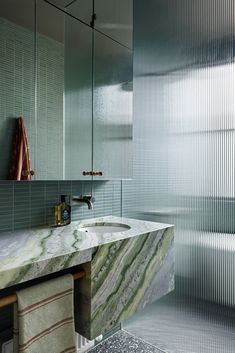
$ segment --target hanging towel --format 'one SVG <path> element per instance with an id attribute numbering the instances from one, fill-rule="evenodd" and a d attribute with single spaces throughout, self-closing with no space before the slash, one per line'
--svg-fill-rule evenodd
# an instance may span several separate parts
<path id="1" fill-rule="evenodd" d="M 31 180 L 33 174 L 31 170 L 29 153 L 27 137 L 25 127 L 24 120 L 22 116 L 20 116 L 17 120 L 16 134 L 13 146 L 13 150 L 12 159 L 9 178 L 11 180 Z"/>
<path id="2" fill-rule="evenodd" d="M 73 295 L 73 287 L 74 281 L 72 275 L 66 275 L 22 290 L 17 292 L 18 301 L 14 308 L 14 353 L 76 353 L 75 341 Z"/>

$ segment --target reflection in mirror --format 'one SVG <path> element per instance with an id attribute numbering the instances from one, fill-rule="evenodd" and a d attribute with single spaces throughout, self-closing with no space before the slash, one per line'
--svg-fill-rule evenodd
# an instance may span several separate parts
<path id="1" fill-rule="evenodd" d="M 33 135 L 35 128 L 35 79 L 35 37 L 34 33 L 35 23 L 35 10 L 34 1 L 28 0 L 1 0 L 0 15 L 0 95 L 0 162 L 0 179 L 6 180 L 10 178 L 19 179 L 25 179 L 25 175 L 21 175 L 23 157 L 27 158 L 27 148 L 25 151 L 23 140 L 24 134 L 20 134 L 21 145 L 17 143 L 17 133 L 21 128 L 17 129 L 17 120 L 20 116 L 24 117 L 25 128 L 29 139 L 29 150 L 31 157 L 31 169 L 34 170 L 34 144 L 33 139 L 29 138 Z M 23 174 L 28 172 L 26 169 Z"/>
<path id="2" fill-rule="evenodd" d="M 92 178 L 83 176 L 83 170 L 92 170 L 92 29 L 44 1 L 37 1 L 37 8 L 37 122 L 37 129 L 36 134 L 37 138 L 36 161 L 38 173 L 37 179 L 50 180 L 79 180 Z M 53 26 L 50 25 L 53 17 Z"/>
<path id="3" fill-rule="evenodd" d="M 65 90 L 64 99 L 65 97 L 65 150 L 65 179 L 83 179 L 88 180 L 92 177 L 83 175 L 83 171 L 92 171 L 92 94 L 92 29 L 67 15 L 65 22 L 65 70 L 64 74 Z"/>
<path id="4" fill-rule="evenodd" d="M 29 180 L 90 180 L 95 176 L 100 179 L 126 178 L 131 176 L 132 104 L 132 51 L 100 33 L 95 35 L 93 29 L 62 9 L 45 0 L 2 0 L 0 11 L 0 73 L 1 77 L 0 88 L 0 179 Z M 76 9 L 85 4 L 84 12 L 90 7 L 90 3 L 82 1 Z M 72 7 L 75 12 L 75 2 Z"/>
<path id="5" fill-rule="evenodd" d="M 92 19 L 93 7 L 93 0 L 48 0 L 48 2 L 63 10 L 67 13 L 72 15 L 74 18 L 78 19 L 84 23 L 90 25 Z"/>
<path id="6" fill-rule="evenodd" d="M 37 13 L 36 42 L 37 67 L 36 74 L 36 109 L 37 115 L 36 136 L 36 142 L 37 146 L 35 155 L 36 161 L 35 160 L 37 174 L 36 179 L 43 180 L 63 179 L 63 168 L 64 158 L 63 154 L 64 124 L 63 103 L 64 81 L 64 13 L 43 1 L 37 1 L 36 15 Z M 53 18 L 53 27 L 51 22 Z"/>
<path id="7" fill-rule="evenodd" d="M 132 177 L 132 127 L 133 123 L 132 118 L 133 76 L 132 67 L 132 51 L 106 37 L 99 33 L 95 33 L 94 50 L 94 120 L 93 124 L 94 130 L 94 169 L 102 171 L 104 180 L 107 176 L 111 179 L 127 179 Z"/>
<path id="8" fill-rule="evenodd" d="M 27 179 L 39 180 L 90 179 L 82 174 L 83 170 L 92 170 L 91 156 L 92 136 L 91 132 L 92 124 L 92 30 L 45 1 L 39 0 L 35 4 L 35 0 L 2 0 L 0 14 L 0 73 L 1 77 L 0 135 L 0 147 L 2 152 L 0 156 L 0 180 L 12 179 L 20 180 Z M 18 119 L 22 115 L 29 146 L 23 144 L 23 134 L 19 136 Z M 31 166 L 26 165 L 26 170 L 19 171 L 20 166 L 24 169 L 24 161 L 30 158 Z M 26 149 L 21 152 L 21 143 Z"/>
<path id="9" fill-rule="evenodd" d="M 94 10 L 96 14 L 95 28 L 102 33 L 103 33 L 114 39 L 118 42 L 121 43 L 129 48 L 133 48 L 133 40 L 132 36 L 133 28 L 133 0 L 94 0 Z"/>

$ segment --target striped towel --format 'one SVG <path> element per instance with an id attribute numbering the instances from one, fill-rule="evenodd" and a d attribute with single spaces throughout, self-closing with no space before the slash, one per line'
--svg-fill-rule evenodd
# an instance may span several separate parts
<path id="1" fill-rule="evenodd" d="M 14 308 L 14 353 L 75 353 L 74 320 L 73 297 L 73 285 L 74 283 L 72 275 L 66 275 L 31 287 L 17 292 L 18 302 Z"/>
<path id="2" fill-rule="evenodd" d="M 17 123 L 15 139 L 13 146 L 12 160 L 11 163 L 10 174 L 9 179 L 12 180 L 31 180 L 33 175 L 31 170 L 28 144 L 24 120 L 22 116 L 21 116 L 17 119 Z"/>

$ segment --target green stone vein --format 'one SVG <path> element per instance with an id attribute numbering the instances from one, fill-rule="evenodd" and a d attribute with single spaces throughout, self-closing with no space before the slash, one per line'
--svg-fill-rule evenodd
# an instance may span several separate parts
<path id="1" fill-rule="evenodd" d="M 138 306 L 144 294 L 144 293 L 151 283 L 151 281 L 156 273 L 159 269 L 173 241 L 173 237 L 164 236 L 159 242 L 156 246 L 156 252 L 160 257 L 155 256 L 151 257 L 148 263 L 140 280 L 139 286 L 136 289 L 129 301 L 125 306 L 117 319 L 119 321 L 121 321 L 128 317 L 137 311 Z"/>
<path id="2" fill-rule="evenodd" d="M 99 247 L 93 254 L 92 265 L 92 270 L 100 271 L 103 268 L 101 276 L 94 271 L 92 277 L 92 301 L 91 324 L 91 336 L 94 337 L 99 334 L 100 327 L 106 323 L 106 329 L 110 328 L 115 324 L 133 315 L 138 309 L 139 305 L 152 281 L 161 267 L 173 241 L 173 229 L 167 229 L 138 236 L 134 238 L 121 241 L 122 245 L 117 247 L 116 253 L 112 260 L 107 264 L 107 257 L 112 247 L 110 244 Z M 110 283 L 113 279 L 114 274 L 115 284 L 114 288 Z M 93 281 L 94 277 L 97 281 Z"/>
<path id="3" fill-rule="evenodd" d="M 122 246 L 119 246 L 115 253 L 114 257 L 112 253 L 112 259 L 110 262 L 108 267 L 106 267 L 106 271 L 103 271 L 103 275 L 99 276 L 99 281 L 95 282 L 92 287 L 92 295 L 95 296 L 101 284 L 104 283 L 104 280 L 111 271 L 115 264 L 117 260 L 118 254 L 122 254 L 126 253 L 128 254 L 128 251 L 124 249 L 126 249 L 132 240 L 127 239 L 125 240 L 117 242 Z M 92 262 L 92 271 L 93 269 L 97 273 L 96 271 L 101 269 L 105 265 L 104 261 L 110 249 L 110 246 L 104 245 L 99 248 L 99 250 L 96 255 L 96 258 L 93 258 Z M 133 260 L 134 256 L 140 252 L 141 250 L 141 243 L 140 241 L 138 251 L 135 251 L 135 250 L 134 246 L 131 250 L 132 254 L 126 255 L 127 259 L 130 258 L 129 262 L 126 264 L 120 274 L 120 279 L 119 277 L 116 281 L 116 285 L 117 289 L 116 290 L 113 294 L 110 294 L 110 296 L 115 295 L 116 292 L 118 292 L 119 287 L 121 286 L 122 278 L 125 274 L 125 268 L 127 268 Z M 99 267 L 95 269 L 94 269 L 93 264 L 94 263 L 96 263 L 99 262 Z M 109 298 L 107 298 L 108 302 Z M 145 241 L 145 239 L 142 240 Z"/>
<path id="4" fill-rule="evenodd" d="M 31 262 L 29 265 L 27 262 L 22 264 L 19 269 L 18 272 L 19 273 L 15 272 L 15 276 L 14 277 L 10 283 L 8 283 L 9 286 L 17 282 L 20 283 L 23 278 L 24 280 L 24 278 L 31 268 L 33 266 L 30 264 L 39 260 L 42 255 L 44 255 L 44 254 L 46 250 L 46 245 L 47 239 L 48 239 L 52 236 L 53 232 L 53 231 L 51 228 L 48 232 L 47 236 L 42 239 L 39 243 L 38 247 L 41 248 L 41 253 L 36 256 L 31 258 L 30 261 Z"/>
<path id="5" fill-rule="evenodd" d="M 137 242 L 135 242 L 136 244 L 130 248 L 130 252 L 129 255 L 127 251 L 127 253 L 125 261 L 127 261 L 120 273 L 118 278 L 116 278 L 116 288 L 106 299 L 106 303 L 103 304 L 103 307 L 100 307 L 100 311 L 102 310 L 105 305 L 107 305 L 108 302 L 112 300 L 112 297 L 115 297 L 121 287 L 126 276 L 127 270 L 130 266 L 133 261 L 134 258 L 140 253 L 142 248 L 144 244 L 147 240 L 147 236 L 143 236 L 143 237 L 144 238 Z M 125 240 L 121 242 L 123 243 L 123 244 L 120 250 L 121 252 L 122 255 L 124 251 L 123 251 L 126 247 L 130 246 L 130 240 Z M 98 290 L 97 289 L 98 285 L 99 285 L 103 283 L 102 279 L 95 287 L 96 291 L 95 289 L 93 293 L 94 297 Z M 113 266 L 116 261 L 116 257 L 114 257 L 112 264 Z M 111 267 L 108 268 L 109 272 L 111 272 Z M 97 311 L 97 314 L 93 316 L 95 317 L 98 313 Z"/>

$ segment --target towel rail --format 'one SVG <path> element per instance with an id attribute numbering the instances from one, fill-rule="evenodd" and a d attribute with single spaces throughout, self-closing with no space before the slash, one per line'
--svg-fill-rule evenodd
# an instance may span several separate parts
<path id="1" fill-rule="evenodd" d="M 1 298 L 0 299 L 0 308 L 2 308 L 9 305 L 13 304 L 17 302 L 17 296 L 15 293 Z M 84 277 L 85 275 L 85 271 L 82 271 L 82 270 L 78 272 L 73 274 L 74 281 Z"/>

